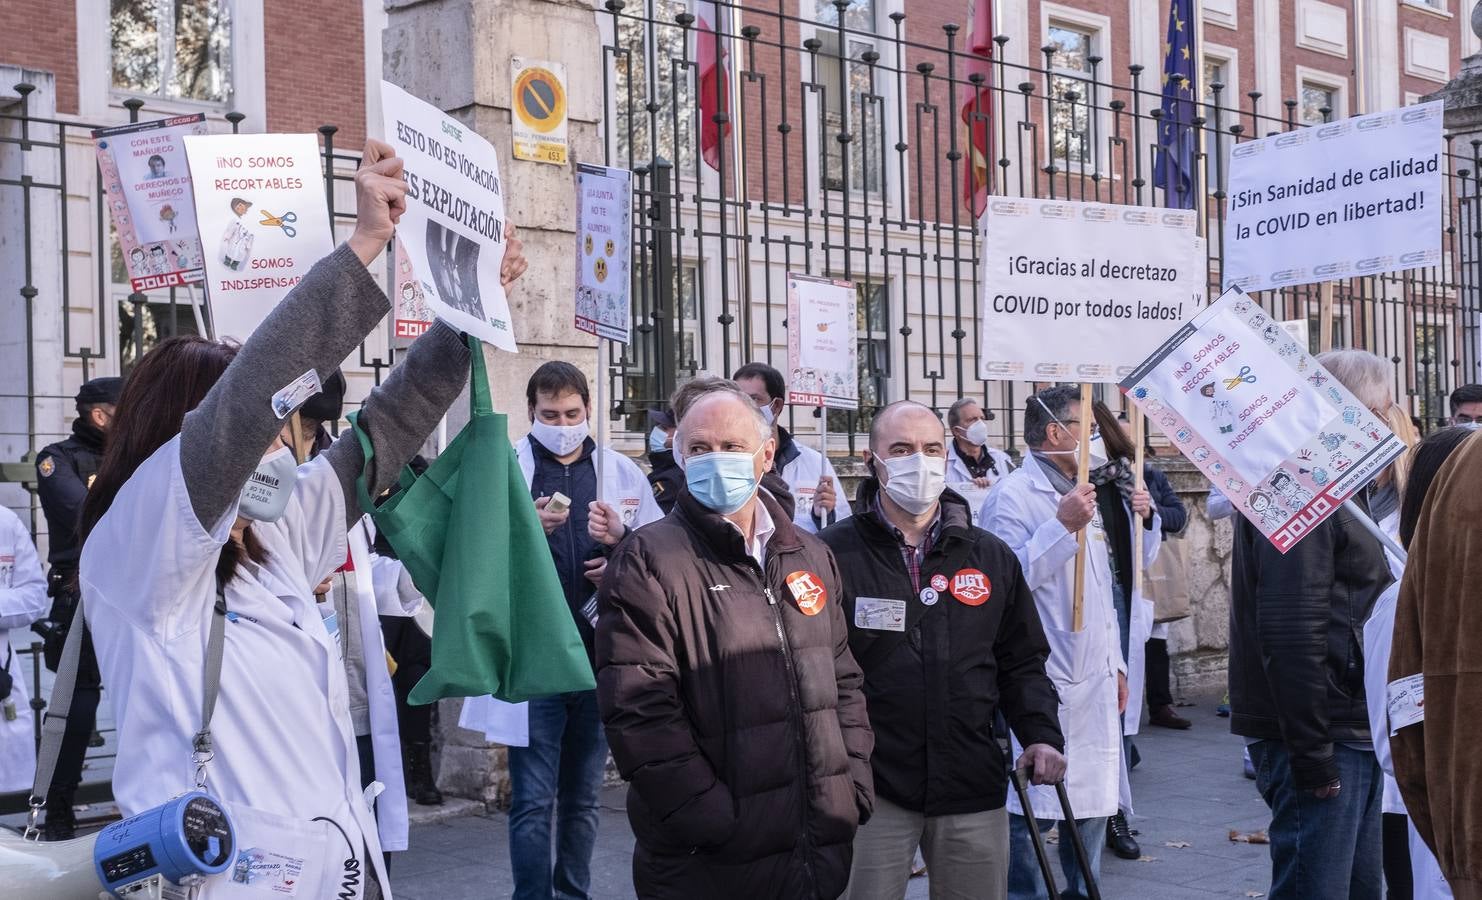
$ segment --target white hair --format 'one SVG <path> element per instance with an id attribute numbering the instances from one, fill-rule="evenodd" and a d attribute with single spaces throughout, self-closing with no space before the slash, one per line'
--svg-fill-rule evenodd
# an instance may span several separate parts
<path id="1" fill-rule="evenodd" d="M 713 385 L 708 385 L 704 393 L 690 399 L 677 423 L 674 444 L 676 451 L 676 458 L 683 457 L 685 422 L 700 408 L 716 398 L 729 398 L 739 402 L 747 411 L 751 420 L 755 426 L 759 445 L 773 436 L 773 426 L 765 418 L 760 409 L 748 394 L 743 391 L 733 382 L 716 378 Z"/>
<path id="2" fill-rule="evenodd" d="M 1342 349 L 1320 354 L 1316 360 L 1351 392 L 1369 409 L 1384 412 L 1393 402 L 1393 388 L 1395 369 L 1391 362 L 1367 351 L 1356 349 Z"/>

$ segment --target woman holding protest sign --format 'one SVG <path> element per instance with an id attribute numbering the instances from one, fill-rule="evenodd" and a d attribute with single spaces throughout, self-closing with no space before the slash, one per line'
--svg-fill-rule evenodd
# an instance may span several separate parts
<path id="1" fill-rule="evenodd" d="M 356 439 L 337 441 L 314 460 L 298 467 L 282 441 L 283 411 L 303 401 L 284 392 L 311 371 L 326 377 L 382 319 L 391 306 L 366 269 L 383 250 L 406 204 L 402 164 L 386 144 L 371 140 L 356 178 L 358 217 L 354 234 L 295 287 L 241 348 L 197 338 L 167 340 L 143 359 L 125 386 L 114 431 L 83 515 L 82 598 L 105 677 L 130 689 L 116 698 L 119 746 L 113 789 L 124 814 L 133 816 L 197 786 L 224 806 L 236 830 L 238 865 L 206 882 L 198 897 L 282 897 L 287 878 L 301 897 L 389 897 L 374 820 L 361 788 L 344 672 L 332 628 L 316 609 L 313 588 L 346 560 L 347 526 L 361 515 L 349 498 L 364 467 L 376 493 L 390 484 L 457 396 L 467 377 L 470 353 L 457 331 L 439 322 L 418 339 L 392 375 L 366 400 L 359 424 L 371 437 L 376 463 L 369 465 Z M 524 268 L 517 250 L 504 261 L 506 281 Z"/>

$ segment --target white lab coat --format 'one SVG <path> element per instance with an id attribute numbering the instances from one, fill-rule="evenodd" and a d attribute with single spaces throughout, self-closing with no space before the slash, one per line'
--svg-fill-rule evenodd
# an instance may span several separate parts
<path id="1" fill-rule="evenodd" d="M 1000 480 L 989 494 L 981 512 L 982 527 L 1004 540 L 1017 555 L 1033 594 L 1051 650 L 1046 669 L 1060 694 L 1060 722 L 1066 743 L 1067 771 L 1066 786 L 1077 818 L 1109 817 L 1121 807 L 1130 810 L 1130 791 L 1127 785 L 1117 704 L 1117 673 L 1129 671 L 1120 649 L 1106 537 L 1097 518 L 1089 526 L 1082 631 L 1073 633 L 1073 588 L 1077 538 L 1055 519 L 1061 498 L 1037 459 L 1026 457 L 1023 467 Z M 1030 787 L 1034 816 L 1058 821 L 1063 815 L 1053 787 Z M 1151 563 L 1160 547 L 1157 540 L 1145 541 L 1144 563 Z M 1008 797 L 1010 812 L 1023 814 L 1016 796 Z M 1141 643 L 1134 625 L 1129 646 Z M 1156 517 L 1151 535 L 1157 535 L 1160 523 Z M 1015 758 L 1023 750 L 1015 740 Z M 1132 604 L 1147 603 L 1138 595 Z M 1144 618 L 1151 624 L 1150 609 Z"/>
<path id="2" fill-rule="evenodd" d="M 362 791 L 343 660 L 317 609 L 312 589 L 344 563 L 348 550 L 345 497 L 327 459 L 320 457 L 299 467 L 297 485 L 281 520 L 251 526 L 269 556 L 265 565 L 243 565 L 224 590 L 231 615 L 226 625 L 219 700 L 211 727 L 216 752 L 207 769 L 208 790 L 231 815 L 240 850 L 299 870 L 299 897 L 339 897 L 347 854 L 352 852 L 362 868 L 350 898 L 360 898 L 370 869 L 391 896 L 371 807 Z M 200 723 L 206 648 L 216 592 L 214 568 L 238 514 L 234 504 L 214 523 L 201 523 L 193 513 L 181 468 L 178 435 L 145 461 L 123 487 L 83 548 L 80 569 L 83 602 L 105 684 L 128 687 L 110 692 L 118 725 L 118 751 L 113 780 L 114 794 L 125 817 L 142 812 L 195 786 L 190 746 Z M 265 879 L 244 886 L 225 876 L 209 880 L 198 895 L 205 900 L 276 900 L 284 895 Z"/>
<path id="3" fill-rule="evenodd" d="M 1373 745 L 1377 760 L 1383 772 L 1384 784 L 1382 812 L 1408 815 L 1393 774 L 1394 768 L 1390 748 L 1390 730 L 1387 709 L 1387 686 L 1395 617 L 1400 585 L 1397 580 L 1377 600 L 1364 627 L 1364 676 L 1367 706 Z M 1408 830 L 1415 898 L 1450 898 L 1452 894 L 1435 858 L 1414 827 L 1413 823 L 1409 823 Z"/>
<path id="4" fill-rule="evenodd" d="M 9 721 L 0 720 L 0 791 L 30 790 L 35 770 L 34 726 L 29 701 L 30 666 L 26 665 L 10 643 L 11 630 L 23 630 L 46 614 L 48 605 L 45 579 L 28 529 L 10 509 L 0 506 L 0 667 L 4 667 L 8 656 L 13 685 L 9 700 L 16 712 L 16 720 Z"/>
<path id="5" fill-rule="evenodd" d="M 1015 469 L 1011 458 L 1004 451 L 990 447 L 984 448 L 996 465 L 998 473 L 989 472 L 987 476 L 988 486 L 981 488 L 977 487 L 971 474 L 961 457 L 955 440 L 949 434 L 947 448 L 946 485 L 968 501 L 974 525 L 981 527 L 980 517 L 982 505 L 990 488 Z"/>
<path id="6" fill-rule="evenodd" d="M 795 502 L 794 525 L 808 533 L 817 533 L 819 529 L 812 515 L 813 499 L 819 483 L 826 474 L 832 480 L 836 501 L 833 522 L 843 521 L 853 513 L 841 483 L 831 462 L 819 451 L 798 441 L 794 435 L 794 445 L 799 453 L 778 472 L 787 484 Z"/>
<path id="7" fill-rule="evenodd" d="M 602 447 L 603 471 L 602 500 L 618 511 L 629 528 L 637 528 L 662 518 L 664 514 L 655 500 L 647 478 L 630 458 L 607 447 Z M 461 711 L 459 727 L 484 732 L 487 740 L 509 746 L 528 746 L 528 704 L 499 701 L 490 695 L 466 698 Z M 528 488 L 533 485 L 535 462 L 528 436 L 516 445 L 517 457 Z"/>
<path id="8" fill-rule="evenodd" d="M 371 548 L 376 531 L 367 516 L 349 532 L 350 555 L 357 577 L 355 581 L 361 644 L 363 649 L 376 781 L 385 787 L 375 802 L 377 825 L 383 850 L 387 852 L 407 850 L 409 823 L 396 700 L 389 670 L 385 663 L 386 651 L 379 616 L 411 616 L 421 605 L 421 594 L 415 594 L 403 601 L 403 595 L 396 590 L 402 566 L 398 560 L 381 558 Z"/>

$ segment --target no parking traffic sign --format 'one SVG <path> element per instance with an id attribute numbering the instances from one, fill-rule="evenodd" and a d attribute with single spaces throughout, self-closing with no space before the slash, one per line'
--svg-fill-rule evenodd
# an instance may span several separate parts
<path id="1" fill-rule="evenodd" d="M 518 159 L 560 165 L 566 165 L 568 152 L 566 71 L 563 64 L 513 57 L 512 61 L 513 155 Z"/>

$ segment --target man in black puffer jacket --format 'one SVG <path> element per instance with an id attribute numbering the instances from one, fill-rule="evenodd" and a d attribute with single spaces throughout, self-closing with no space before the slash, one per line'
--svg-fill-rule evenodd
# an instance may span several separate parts
<path id="1" fill-rule="evenodd" d="M 784 507 L 758 485 L 776 450 L 770 427 L 749 398 L 728 381 L 707 378 L 711 389 L 680 411 L 675 450 L 685 461 L 687 486 L 671 515 L 638 530 L 618 547 L 602 584 L 596 635 L 598 702 L 614 760 L 629 785 L 627 810 L 637 842 L 633 860 L 634 884 L 639 898 L 832 900 L 846 888 L 855 830 L 874 808 L 869 758 L 873 743 L 861 688 L 862 676 L 849 650 L 839 575 L 832 556 L 819 540 L 795 527 Z"/>
<path id="2" fill-rule="evenodd" d="M 921 404 L 902 400 L 877 413 L 871 430 L 869 463 L 875 475 L 861 486 L 853 515 L 820 534 L 834 552 L 844 579 L 843 612 L 850 623 L 851 647 L 865 675 L 865 695 L 877 745 L 871 761 L 877 791 L 876 812 L 857 837 L 849 890 L 850 900 L 897 900 L 904 895 L 918 843 L 931 873 L 933 893 L 953 897 L 1002 897 L 1008 889 L 1009 817 L 1005 808 L 1008 765 L 993 724 L 1000 708 L 1025 749 L 1016 766 L 1031 768 L 1036 784 L 1058 782 L 1065 769 L 1058 696 L 1044 666 L 1050 650 L 1017 557 L 1003 541 L 974 525 L 964 498 L 945 490 L 946 432 L 937 414 Z"/>

